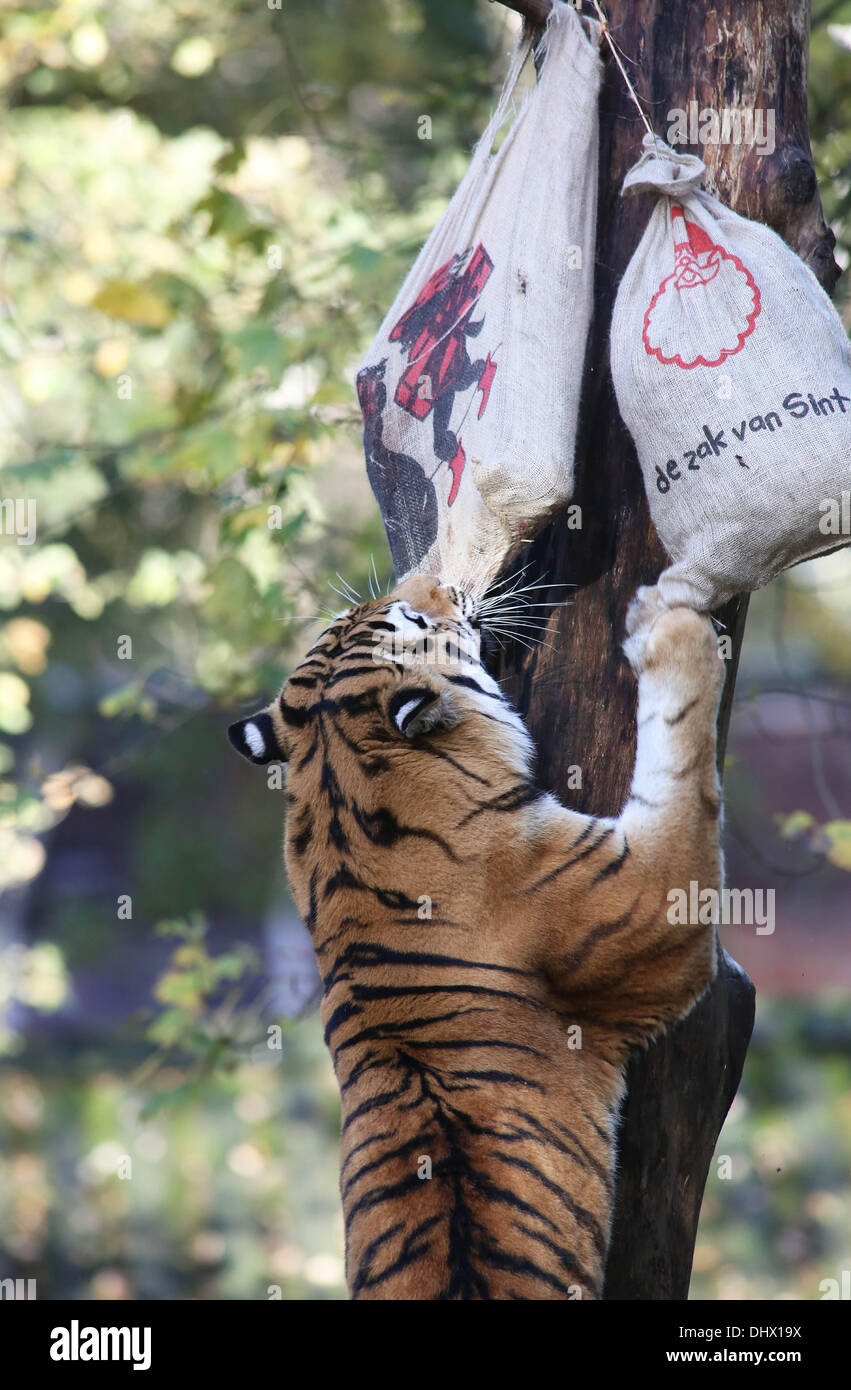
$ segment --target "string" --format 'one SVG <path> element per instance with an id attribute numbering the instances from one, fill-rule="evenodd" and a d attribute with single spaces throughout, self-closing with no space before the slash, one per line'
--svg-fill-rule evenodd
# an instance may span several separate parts
<path id="1" fill-rule="evenodd" d="M 613 40 L 610 33 L 608 19 L 597 0 L 591 1 L 601 23 L 602 31 L 628 90 L 648 134 L 658 143 L 658 138 L 651 126 Z"/>

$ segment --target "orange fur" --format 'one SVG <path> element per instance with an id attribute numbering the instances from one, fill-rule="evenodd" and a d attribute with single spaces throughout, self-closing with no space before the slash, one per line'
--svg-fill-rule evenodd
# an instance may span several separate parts
<path id="1" fill-rule="evenodd" d="M 412 656 L 375 660 L 375 644 L 400 631 L 471 635 L 468 598 L 419 577 L 333 621 L 266 712 L 270 722 L 248 734 L 260 760 L 288 758 L 286 861 L 294 898 L 312 935 L 325 988 L 322 1016 L 342 1098 L 341 1180 L 350 1293 L 355 1299 L 592 1298 L 601 1296 L 615 1179 L 615 1131 L 628 1052 L 687 1012 L 715 974 L 714 926 L 671 926 L 666 915 L 670 889 L 721 886 L 714 728 L 722 673 L 710 623 L 687 609 L 664 610 L 654 589 L 641 591 L 629 614 L 627 652 L 638 677 L 638 747 L 631 796 L 619 817 L 607 821 L 575 814 L 534 786 L 529 735 L 481 667 Z"/>

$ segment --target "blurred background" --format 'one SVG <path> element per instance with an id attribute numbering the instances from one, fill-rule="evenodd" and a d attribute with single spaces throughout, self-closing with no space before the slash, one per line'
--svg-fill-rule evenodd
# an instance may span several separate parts
<path id="1" fill-rule="evenodd" d="M 283 796 L 227 749 L 225 725 L 269 698 L 319 627 L 338 570 L 363 590 L 370 556 L 389 575 L 389 556 L 363 465 L 351 375 L 408 266 L 447 201 L 495 96 L 516 18 L 484 0 L 312 0 L 312 4 L 185 0 L 5 0 L 0 65 L 6 107 L 0 157 L 0 389 L 2 497 L 36 500 L 36 543 L 0 540 L 0 1277 L 36 1278 L 39 1298 L 342 1299 L 344 1292 L 336 1159 L 339 1102 L 318 1026 L 313 955 L 287 894 L 280 852 Z M 848 549 L 790 572 L 752 600 L 731 734 L 726 841 L 729 884 L 775 891 L 775 932 L 727 927 L 724 942 L 758 985 L 758 1021 L 742 1084 L 709 1173 L 691 1296 L 816 1299 L 851 1266 L 851 558 Z M 815 0 L 810 76 L 812 134 L 825 209 L 844 268 L 851 252 L 851 4 Z M 851 325 L 849 289 L 841 281 L 838 301 Z"/>

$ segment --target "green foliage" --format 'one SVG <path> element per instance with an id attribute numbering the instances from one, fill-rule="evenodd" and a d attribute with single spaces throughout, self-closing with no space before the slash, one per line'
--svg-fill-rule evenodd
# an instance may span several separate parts
<path id="1" fill-rule="evenodd" d="M 27 1055 L 26 1065 L 10 1063 L 0 1073 L 0 1252 L 6 1273 L 21 1268 L 37 1276 L 39 1298 L 116 1299 L 339 1299 L 345 1297 L 336 1153 L 340 1109 L 317 1018 L 287 1032 L 282 1051 L 270 1052 L 264 1045 L 242 1049 L 237 1066 L 206 1078 L 202 1092 L 178 1070 L 164 1068 L 154 1095 L 169 1100 L 151 1106 L 151 1086 L 120 1038 L 101 1056 L 65 1049 Z"/>
<path id="2" fill-rule="evenodd" d="M 279 841 L 283 806 L 226 748 L 225 723 L 275 691 L 320 623 L 336 570 L 364 589 L 370 554 L 388 572 L 387 546 L 365 480 L 352 378 L 359 356 L 457 177 L 491 100 L 504 29 L 494 11 L 480 17 L 446 0 L 325 0 L 316 7 L 91 0 L 84 7 L 9 0 L 0 48 L 0 75 L 9 100 L 0 166 L 4 279 L 0 320 L 1 495 L 31 499 L 38 509 L 35 545 L 0 539 L 0 826 L 1 889 L 27 889 L 37 945 L 16 952 L 3 1002 L 51 1016 L 72 997 L 81 971 L 119 972 L 170 943 L 146 1018 L 90 1045 L 95 1074 L 48 1051 L 42 1079 L 29 1028 L 27 1070 L 6 1076 L 11 1157 L 0 1181 L 5 1262 L 39 1260 L 39 1291 L 104 1297 L 123 1287 L 139 1296 L 263 1297 L 277 1283 L 285 1296 L 340 1296 L 339 1224 L 332 1144 L 339 1108 L 316 1024 L 285 1034 L 282 1070 L 260 1027 L 270 1007 L 250 949 L 271 902 L 285 898 Z M 62 848 L 90 864 L 86 885 L 66 886 Z M 135 1153 L 133 1182 L 116 1180 L 114 1155 Z M 0 1047 L 13 1054 L 23 1046 L 6 1014 Z M 268 1115 L 249 1136 L 233 1111 Z M 435 139 L 418 139 L 419 111 L 432 115 Z M 117 895 L 132 901 L 132 915 L 116 918 Z M 26 1212 L 38 1210 L 39 1233 L 27 1236 Z M 155 935 L 157 921 L 171 922 L 174 938 Z M 75 1232 L 75 1210 L 91 1234 Z"/>
<path id="3" fill-rule="evenodd" d="M 812 850 L 823 853 L 828 861 L 839 868 L 851 870 L 851 819 L 837 819 L 818 826 L 814 818 L 809 812 L 798 811 L 786 816 L 775 817 L 782 839 L 806 838 Z"/>
<path id="4" fill-rule="evenodd" d="M 851 261 L 851 85 L 848 80 L 849 60 L 851 53 L 851 5 L 845 0 L 813 0 L 813 25 L 811 37 L 808 94 L 813 147 L 820 192 L 827 221 L 837 236 L 837 261 L 845 271 Z M 839 299 L 847 308 L 851 303 L 851 296 L 846 277 L 839 290 Z"/>
<path id="5" fill-rule="evenodd" d="M 822 1280 L 841 1277 L 851 1240 L 851 1191 L 847 1182 L 851 1157 L 851 1038 L 847 995 L 838 995 L 812 1003 L 760 1000 L 757 1027 L 749 1051 L 743 1081 L 717 1145 L 709 1171 L 697 1241 L 690 1297 L 698 1299 L 820 1299 Z"/>
<path id="6" fill-rule="evenodd" d="M 265 1048 L 257 962 L 240 937 L 257 942 L 270 904 L 286 899 L 279 849 L 283 799 L 227 751 L 223 725 L 275 691 L 318 625 L 336 570 L 363 590 L 371 554 L 390 572 L 383 531 L 365 482 L 352 371 L 457 180 L 490 108 L 509 39 L 501 7 L 448 0 L 322 0 L 273 8 L 259 0 L 86 0 L 85 5 L 6 0 L 0 66 L 7 102 L 0 170 L 3 281 L 0 290 L 0 491 L 37 504 L 36 544 L 0 537 L 0 890 L 25 903 L 35 942 L 6 954 L 0 1051 L 21 1050 L 8 1004 L 50 1021 L 73 993 L 78 971 L 170 945 L 147 1017 L 120 1036 L 95 1036 L 79 1055 L 31 1037 L 27 1063 L 0 1076 L 2 1256 L 27 1268 L 38 1263 L 40 1296 L 261 1297 L 276 1283 L 287 1297 L 340 1297 L 342 1283 L 334 1153 L 338 1103 L 316 1019 L 286 1032 L 282 1059 Z M 851 33 L 851 3 L 817 0 L 810 83 L 813 142 L 825 208 L 844 262 L 851 251 L 851 109 L 846 50 L 827 23 Z M 847 574 L 844 588 L 790 591 L 789 626 L 833 676 L 849 674 Z M 848 821 L 787 817 L 782 832 L 848 868 Z M 747 1095 L 757 1139 L 770 1080 L 763 1066 Z M 737 1237 L 710 1194 L 710 1216 L 724 1260 Z M 85 888 L 49 866 L 101 857 Z M 116 1179 L 115 1155 L 134 1155 L 134 1182 Z M 755 599 L 751 624 L 755 645 L 770 620 Z M 132 918 L 116 919 L 117 894 L 132 897 Z M 418 138 L 423 113 L 432 119 L 432 139 Z M 775 1287 L 753 1253 L 754 1278 Z"/>

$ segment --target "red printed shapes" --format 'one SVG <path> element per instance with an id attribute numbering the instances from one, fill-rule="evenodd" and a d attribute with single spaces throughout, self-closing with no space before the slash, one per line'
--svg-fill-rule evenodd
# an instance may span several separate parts
<path id="1" fill-rule="evenodd" d="M 452 506 L 457 497 L 467 457 L 460 438 L 460 428 L 469 413 L 469 403 L 457 425 L 453 420 L 456 398 L 472 388 L 481 395 L 476 417 L 480 421 L 486 409 L 498 364 L 489 351 L 484 359 L 472 359 L 467 341 L 478 336 L 484 325 L 484 315 L 474 322 L 472 316 L 495 265 L 482 244 L 453 256 L 431 275 L 415 300 L 394 325 L 388 339 L 399 344 L 407 355 L 407 366 L 399 378 L 394 394 L 395 403 L 419 421 L 433 418 L 433 449 L 435 456 L 448 466 L 451 476 L 446 505 Z"/>
<path id="2" fill-rule="evenodd" d="M 675 259 L 674 272 L 661 282 L 644 316 L 642 338 L 646 352 L 663 364 L 672 364 L 688 370 L 700 365 L 713 367 L 739 352 L 754 328 L 761 309 L 760 292 L 751 274 L 738 257 L 712 242 L 700 226 L 686 219 L 680 206 L 673 205 L 672 213 Z"/>

